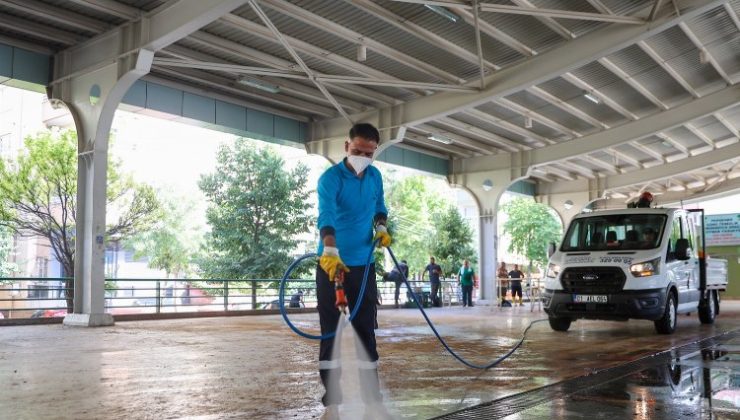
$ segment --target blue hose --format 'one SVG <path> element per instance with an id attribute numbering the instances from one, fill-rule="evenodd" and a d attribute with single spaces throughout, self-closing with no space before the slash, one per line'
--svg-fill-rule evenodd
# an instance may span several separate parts
<path id="1" fill-rule="evenodd" d="M 474 369 L 487 370 L 499 364 L 509 357 L 522 345 L 529 330 L 535 323 L 544 322 L 546 319 L 541 319 L 530 322 L 523 332 L 521 339 L 505 354 L 487 364 L 480 365 L 469 362 L 452 350 L 446 342 L 441 336 L 426 313 L 418 299 L 413 299 L 424 318 L 436 337 L 445 349 L 455 358 L 464 365 Z M 316 253 L 310 253 L 299 258 L 290 265 L 287 270 L 280 283 L 279 292 L 279 303 L 281 315 L 290 328 L 298 335 L 310 339 L 321 340 L 333 338 L 337 332 L 335 331 L 322 335 L 313 335 L 302 331 L 293 324 L 288 317 L 284 304 L 284 295 L 285 285 L 290 275 L 297 265 L 306 259 L 316 257 Z M 360 307 L 365 293 L 369 270 L 376 242 L 373 246 L 368 257 L 358 298 L 355 305 L 351 311 L 348 322 L 354 319 Z M 403 277 L 403 281 L 410 293 L 414 295 L 413 291 L 407 279 L 400 268 L 397 259 L 389 246 L 388 251 L 394 264 Z"/>

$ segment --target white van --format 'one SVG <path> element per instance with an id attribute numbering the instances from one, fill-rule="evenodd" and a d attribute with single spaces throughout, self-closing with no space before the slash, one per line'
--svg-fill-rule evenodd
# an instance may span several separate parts
<path id="1" fill-rule="evenodd" d="M 703 226 L 704 210 L 661 209 L 652 208 L 630 208 L 582 213 L 572 219 L 559 249 L 550 244 L 550 258 L 546 275 L 543 304 L 553 330 L 567 331 L 572 321 L 579 319 L 597 319 L 612 320 L 645 319 L 654 321 L 657 333 L 670 334 L 675 331 L 677 314 L 697 312 L 702 323 L 712 324 L 719 311 L 720 300 L 719 291 L 725 290 L 727 285 L 727 261 L 708 258 L 705 253 Z"/>

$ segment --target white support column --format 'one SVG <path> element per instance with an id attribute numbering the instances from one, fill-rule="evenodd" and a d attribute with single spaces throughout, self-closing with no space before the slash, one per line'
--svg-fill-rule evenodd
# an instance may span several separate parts
<path id="1" fill-rule="evenodd" d="M 104 306 L 105 280 L 104 273 L 106 230 L 108 143 L 112 123 L 116 109 L 129 88 L 140 78 L 150 72 L 155 51 L 175 42 L 237 7 L 247 0 L 221 0 L 207 3 L 194 0 L 181 0 L 170 2 L 132 22 L 127 23 L 57 54 L 54 61 L 54 80 L 48 90 L 51 100 L 65 103 L 74 117 L 78 139 L 78 165 L 73 312 L 65 317 L 63 324 L 77 326 L 105 326 L 114 324 L 112 316 L 106 313 Z"/>
<path id="2" fill-rule="evenodd" d="M 514 181 L 521 179 L 517 175 L 519 171 L 513 171 L 509 169 L 477 172 L 463 172 L 463 166 L 453 164 L 453 174 L 448 176 L 448 181 L 451 186 L 465 189 L 473 196 L 478 204 L 479 212 L 479 256 L 476 270 L 480 280 L 479 301 L 488 302 L 494 302 L 496 298 L 496 284 L 495 280 L 497 263 L 498 243 L 497 217 L 501 196 Z M 454 161 L 459 165 L 462 161 Z"/>
<path id="3" fill-rule="evenodd" d="M 74 313 L 66 315 L 64 325 L 87 326 L 98 326 L 113 325 L 113 317 L 104 311 L 104 277 L 107 188 L 108 141 L 115 111 L 123 97 L 133 83 L 150 70 L 154 52 L 142 50 L 136 56 L 119 60 L 93 71 L 71 77 L 60 83 L 52 91 L 53 99 L 64 102 L 70 110 L 74 118 L 78 137 L 78 166 L 74 288 Z M 73 55 L 69 52 L 63 52 L 56 57 L 56 74 L 67 74 Z"/>

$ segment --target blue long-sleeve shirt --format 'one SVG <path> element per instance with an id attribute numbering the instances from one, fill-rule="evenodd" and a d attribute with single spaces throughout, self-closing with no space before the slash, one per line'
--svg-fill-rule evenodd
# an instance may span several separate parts
<path id="1" fill-rule="evenodd" d="M 360 266 L 366 264 L 368 255 L 372 247 L 374 221 L 378 218 L 386 219 L 387 211 L 384 200 L 382 177 L 378 169 L 371 165 L 366 168 L 362 178 L 358 177 L 352 170 L 348 169 L 343 161 L 325 171 L 319 179 L 317 189 L 319 200 L 319 207 L 318 226 L 322 238 L 327 234 L 334 234 L 341 259 L 348 266 Z M 323 253 L 323 241 L 319 240 L 318 255 Z"/>

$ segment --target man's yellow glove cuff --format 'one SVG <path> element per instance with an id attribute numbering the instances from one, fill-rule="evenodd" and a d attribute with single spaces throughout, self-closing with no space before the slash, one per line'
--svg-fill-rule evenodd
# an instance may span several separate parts
<path id="1" fill-rule="evenodd" d="M 379 245 L 382 247 L 387 247 L 391 245 L 392 239 L 385 226 L 385 225 L 380 224 L 376 226 L 376 233 L 373 239 L 374 241 L 380 238 Z"/>
<path id="2" fill-rule="evenodd" d="M 322 255 L 319 259 L 319 265 L 328 275 L 330 281 L 335 281 L 339 269 L 345 272 L 350 271 L 342 261 L 339 256 L 337 248 L 333 247 L 325 247 Z"/>

